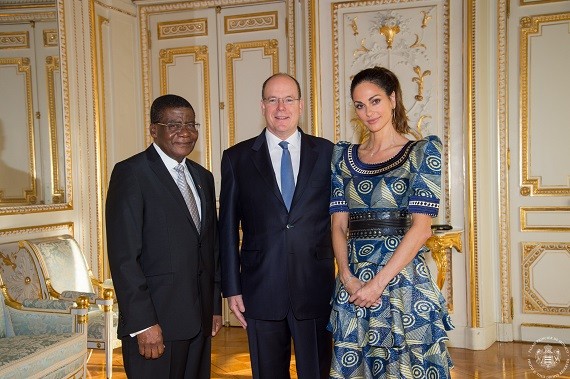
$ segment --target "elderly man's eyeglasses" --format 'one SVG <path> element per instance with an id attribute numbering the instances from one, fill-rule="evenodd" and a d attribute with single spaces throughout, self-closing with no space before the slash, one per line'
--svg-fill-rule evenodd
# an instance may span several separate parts
<path id="1" fill-rule="evenodd" d="M 181 132 L 183 128 L 184 128 L 189 131 L 193 132 L 197 132 L 201 124 L 193 122 L 183 123 L 157 123 L 159 122 L 155 123 L 155 124 L 163 126 L 167 129 L 168 132 L 172 134 Z"/>
<path id="2" fill-rule="evenodd" d="M 286 106 L 290 106 L 294 104 L 295 102 L 301 100 L 298 98 L 289 97 L 281 98 L 274 97 L 270 97 L 268 98 L 264 98 L 263 101 L 266 105 L 272 106 L 276 106 L 280 103 L 282 103 Z"/>

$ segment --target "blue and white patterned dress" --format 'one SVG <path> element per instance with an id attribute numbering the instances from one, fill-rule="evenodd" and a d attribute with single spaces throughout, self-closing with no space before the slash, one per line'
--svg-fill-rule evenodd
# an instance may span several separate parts
<path id="1" fill-rule="evenodd" d="M 334 353 L 330 378 L 448 378 L 452 363 L 444 341 L 448 340 L 446 331 L 452 329 L 444 298 L 432 279 L 424 258 L 427 248 L 422 247 L 414 259 L 397 275 L 391 280 L 381 295 L 381 303 L 378 307 L 365 308 L 357 307 L 348 301 L 349 295 L 338 278 L 332 300 L 332 311 L 328 328 L 333 333 Z M 436 136 L 429 136 L 421 140 L 408 142 L 397 155 L 385 162 L 377 164 L 365 164 L 358 159 L 358 145 L 342 142 L 335 145 L 332 161 L 332 188 L 330 212 L 348 212 L 352 215 L 361 212 L 374 212 L 397 211 L 403 214 L 421 213 L 436 216 L 439 208 L 441 169 L 441 142 Z M 382 235 L 374 238 L 349 238 L 347 242 L 349 266 L 353 274 L 366 283 L 388 262 L 403 236 L 399 235 Z"/>

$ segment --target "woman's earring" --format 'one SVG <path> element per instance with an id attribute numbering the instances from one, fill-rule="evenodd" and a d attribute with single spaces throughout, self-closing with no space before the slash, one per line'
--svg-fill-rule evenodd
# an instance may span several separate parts
<path id="1" fill-rule="evenodd" d="M 395 116 L 395 106 L 392 110 L 392 122 L 395 126 L 396 125 Z"/>

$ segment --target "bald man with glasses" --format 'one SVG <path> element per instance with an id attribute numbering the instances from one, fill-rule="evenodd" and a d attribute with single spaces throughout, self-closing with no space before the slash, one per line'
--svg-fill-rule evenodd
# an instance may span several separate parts
<path id="1" fill-rule="evenodd" d="M 221 165 L 220 226 L 223 295 L 228 298 L 230 308 L 247 332 L 254 379 L 286 379 L 290 377 L 291 340 L 294 345 L 296 370 L 299 379 L 329 378 L 332 350 L 332 337 L 326 329 L 331 309 L 329 304 L 334 286 L 334 267 L 329 214 L 330 184 L 330 166 L 333 144 L 325 139 L 305 134 L 298 125 L 303 106 L 299 83 L 288 74 L 280 73 L 267 78 L 262 88 L 261 111 L 265 118 L 266 127 L 258 136 L 235 145 L 224 152 Z"/>

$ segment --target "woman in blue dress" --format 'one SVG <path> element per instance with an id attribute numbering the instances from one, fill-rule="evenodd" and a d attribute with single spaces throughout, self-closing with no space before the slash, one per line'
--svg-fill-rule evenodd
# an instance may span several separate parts
<path id="1" fill-rule="evenodd" d="M 338 267 L 337 283 L 333 297 L 329 329 L 333 333 L 334 349 L 330 378 L 449 378 L 452 364 L 445 342 L 448 338 L 446 331 L 452 328 L 442 294 L 432 279 L 424 258 L 427 249 L 424 244 L 431 234 L 431 220 L 438 214 L 440 194 L 441 162 L 441 142 L 435 135 L 413 141 L 404 136 L 411 133 L 402 99 L 401 87 L 396 76 L 389 69 L 374 67 L 358 72 L 351 84 L 351 95 L 357 115 L 369 131 L 369 138 L 361 144 L 339 142 L 335 147 L 332 160 L 332 186 L 331 203 L 333 248 Z"/>

